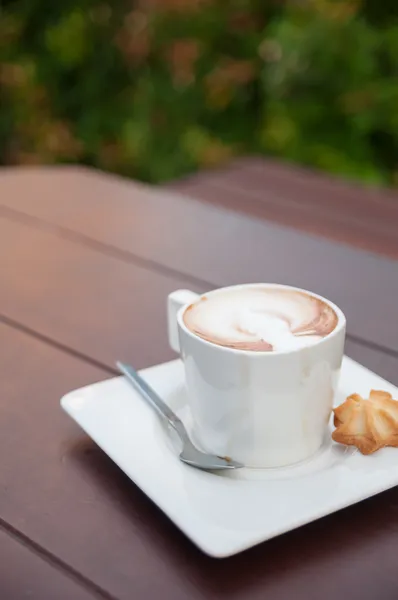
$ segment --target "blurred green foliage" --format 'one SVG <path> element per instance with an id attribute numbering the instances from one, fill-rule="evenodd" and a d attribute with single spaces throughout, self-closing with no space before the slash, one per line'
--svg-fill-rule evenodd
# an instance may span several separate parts
<path id="1" fill-rule="evenodd" d="M 0 161 L 4 164 L 26 163 L 80 162 L 152 182 L 176 178 L 197 169 L 219 165 L 237 154 L 262 153 L 313 166 L 337 175 L 377 185 L 398 183 L 398 7 L 396 0 L 184 0 L 62 0 L 3 0 L 0 16 Z"/>

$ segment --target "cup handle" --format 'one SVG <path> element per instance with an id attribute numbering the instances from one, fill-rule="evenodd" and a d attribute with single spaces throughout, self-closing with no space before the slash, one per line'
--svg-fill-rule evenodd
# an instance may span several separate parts
<path id="1" fill-rule="evenodd" d="M 168 331 L 169 343 L 172 349 L 177 352 L 180 352 L 178 335 L 177 314 L 180 308 L 191 303 L 196 301 L 200 296 L 200 295 L 189 290 L 178 290 L 171 293 L 168 297 L 168 303 L 167 307 L 168 315 Z"/>

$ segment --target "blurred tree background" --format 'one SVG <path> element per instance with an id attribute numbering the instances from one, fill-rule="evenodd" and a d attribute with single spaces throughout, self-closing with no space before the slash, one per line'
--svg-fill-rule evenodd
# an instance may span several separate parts
<path id="1" fill-rule="evenodd" d="M 163 182 L 203 168 L 221 165 L 235 155 L 258 153 L 271 155 L 373 185 L 398 185 L 398 4 L 397 0 L 162 0 L 62 0 L 3 0 L 0 16 L 0 163 L 5 164 L 29 164 L 79 162 L 151 182 Z"/>

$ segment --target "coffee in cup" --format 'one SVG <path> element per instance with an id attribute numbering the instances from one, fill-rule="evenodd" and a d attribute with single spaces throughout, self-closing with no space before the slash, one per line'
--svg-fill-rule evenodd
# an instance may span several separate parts
<path id="1" fill-rule="evenodd" d="M 202 449 L 210 453 L 229 457 L 249 467 L 275 467 L 293 464 L 308 458 L 318 451 L 326 439 L 330 440 L 328 426 L 342 361 L 345 336 L 345 317 L 341 310 L 327 299 L 306 290 L 273 284 L 247 284 L 213 291 L 200 296 L 186 290 L 179 290 L 169 296 L 168 308 L 170 345 L 180 353 L 184 364 L 187 394 L 193 419 L 195 440 Z"/>
<path id="2" fill-rule="evenodd" d="M 249 351 L 284 351 L 297 349 L 316 343 L 334 330 L 338 322 L 337 314 L 332 307 L 321 299 L 306 292 L 267 286 L 247 286 L 242 288 L 234 288 L 215 294 L 202 296 L 199 300 L 188 306 L 184 312 L 183 321 L 186 327 L 194 334 L 209 342 L 230 348 Z"/>

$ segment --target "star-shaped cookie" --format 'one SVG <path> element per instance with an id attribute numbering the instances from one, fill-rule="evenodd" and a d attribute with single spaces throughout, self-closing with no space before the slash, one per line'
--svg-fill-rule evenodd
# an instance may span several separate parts
<path id="1" fill-rule="evenodd" d="M 398 401 L 393 399 L 390 393 L 383 391 L 372 390 L 368 399 L 364 399 L 358 394 L 353 394 L 347 398 L 345 402 L 334 410 L 334 424 L 336 428 L 332 435 L 333 440 L 343 444 L 356 446 L 362 454 L 370 454 L 383 447 L 388 446 L 398 447 Z"/>

